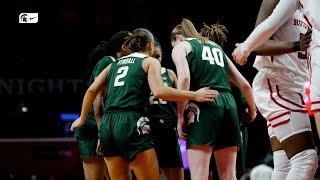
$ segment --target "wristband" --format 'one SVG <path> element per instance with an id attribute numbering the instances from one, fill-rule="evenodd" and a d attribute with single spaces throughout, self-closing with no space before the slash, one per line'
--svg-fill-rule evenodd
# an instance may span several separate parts
<path id="1" fill-rule="evenodd" d="M 293 50 L 294 49 L 296 51 L 301 51 L 300 46 L 300 41 L 298 41 L 294 42 Z"/>

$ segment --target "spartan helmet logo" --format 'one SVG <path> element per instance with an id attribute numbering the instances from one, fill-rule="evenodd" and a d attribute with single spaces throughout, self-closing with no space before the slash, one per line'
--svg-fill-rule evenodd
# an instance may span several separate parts
<path id="1" fill-rule="evenodd" d="M 20 22 L 22 22 L 27 23 L 28 21 L 28 15 L 26 14 L 22 14 L 20 17 Z"/>
<path id="2" fill-rule="evenodd" d="M 199 122 L 200 109 L 199 108 L 195 103 L 189 103 L 186 108 L 185 113 L 185 119 L 188 123 L 189 126 L 190 123 L 194 123 L 195 119 L 196 120 Z"/>
<path id="3" fill-rule="evenodd" d="M 146 117 L 141 117 L 137 122 L 137 130 L 140 136 L 141 132 L 143 134 L 149 133 L 151 130 L 149 124 L 150 120 Z"/>
<path id="4" fill-rule="evenodd" d="M 37 23 L 38 21 L 38 13 L 20 13 L 19 16 L 19 23 Z"/>

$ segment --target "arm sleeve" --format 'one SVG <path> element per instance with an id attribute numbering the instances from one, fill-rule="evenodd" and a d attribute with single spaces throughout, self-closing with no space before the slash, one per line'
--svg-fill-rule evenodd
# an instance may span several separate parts
<path id="1" fill-rule="evenodd" d="M 299 7 L 300 4 L 298 0 L 280 0 L 279 2 L 273 11 L 271 15 L 255 28 L 248 38 L 244 41 L 241 47 L 241 52 L 246 55 L 250 54 L 253 50 L 262 44 L 267 40 L 278 30 L 280 26 L 286 22 L 294 13 Z"/>

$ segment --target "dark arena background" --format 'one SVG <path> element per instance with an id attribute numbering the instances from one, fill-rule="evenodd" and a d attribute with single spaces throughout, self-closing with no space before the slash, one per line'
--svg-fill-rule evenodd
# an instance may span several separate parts
<path id="1" fill-rule="evenodd" d="M 230 58 L 236 42 L 243 42 L 253 29 L 261 1 L 234 1 L 228 0 L 220 1 L 208 0 L 200 1 L 178 0 L 167 1 L 137 0 L 93 0 L 89 1 L 81 0 L 60 0 L 50 1 L 30 0 L 26 1 L 14 0 L 6 7 L 9 12 L 2 27 L 2 52 L 0 70 L 0 147 L 1 151 L 0 160 L 0 179 L 72 179 L 84 179 L 77 143 L 73 138 L 73 133 L 69 131 L 69 126 L 79 115 L 84 94 L 88 86 L 84 76 L 87 54 L 102 40 L 107 40 L 115 33 L 120 30 L 132 30 L 142 27 L 149 29 L 159 40 L 164 52 L 164 66 L 175 70 L 171 57 L 170 33 L 174 26 L 180 22 L 183 17 L 189 18 L 195 25 L 198 30 L 203 27 L 203 23 L 211 24 L 218 23 L 225 25 L 228 30 L 228 41 L 224 48 L 226 53 Z M 266 162 L 270 151 L 270 147 L 265 120 L 258 114 L 257 120 L 248 125 L 249 133 L 249 140 L 247 156 L 247 167 L 251 168 L 259 164 Z M 252 66 L 254 57 L 250 56 L 247 65 L 237 67 L 247 80 L 251 83 L 257 71 Z M 37 21 L 24 22 L 21 13 L 37 13 Z M 187 162 L 185 162 L 186 179 L 188 177 L 188 171 Z M 181 148 L 185 157 L 184 142 L 181 142 Z M 310 114 L 311 120 L 314 125 L 314 117 Z M 308 82 L 306 82 L 306 94 L 308 91 Z"/>

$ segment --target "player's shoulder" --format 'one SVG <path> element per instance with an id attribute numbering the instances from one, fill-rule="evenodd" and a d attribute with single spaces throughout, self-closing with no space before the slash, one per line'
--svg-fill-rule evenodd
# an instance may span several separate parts
<path id="1" fill-rule="evenodd" d="M 99 65 L 104 64 L 109 64 L 117 60 L 113 57 L 111 56 L 105 56 L 99 60 L 97 64 Z"/>

